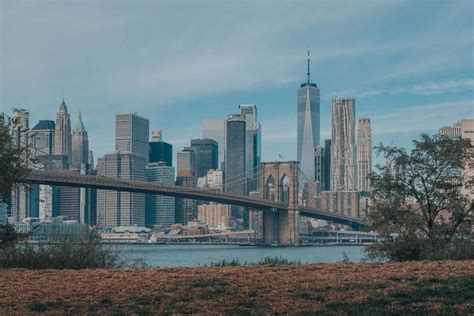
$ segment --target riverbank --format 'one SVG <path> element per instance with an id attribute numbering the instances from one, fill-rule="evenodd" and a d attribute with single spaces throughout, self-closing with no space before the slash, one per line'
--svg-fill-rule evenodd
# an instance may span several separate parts
<path id="1" fill-rule="evenodd" d="M 277 266 L 253 266 L 209 268 L 144 269 L 118 270 L 63 270 L 0 270 L 0 315 L 26 314 L 45 312 L 49 314 L 127 314 L 158 314 L 189 313 L 212 314 L 244 314 L 248 313 L 265 314 L 281 313 L 298 314 L 312 312 L 320 314 L 361 314 L 391 314 L 408 313 L 431 314 L 474 314 L 474 261 L 445 261 L 441 262 L 415 262 L 380 264 L 316 264 L 296 266 L 283 265 Z"/>

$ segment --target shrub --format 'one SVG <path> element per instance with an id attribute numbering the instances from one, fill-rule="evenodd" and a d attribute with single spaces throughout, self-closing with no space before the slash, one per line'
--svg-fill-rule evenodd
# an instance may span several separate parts
<path id="1" fill-rule="evenodd" d="M 300 260 L 296 261 L 291 261 L 287 259 L 280 256 L 278 257 L 274 257 L 268 256 L 266 257 L 265 257 L 256 264 L 259 265 L 301 265 L 301 261 Z"/>
<path id="2" fill-rule="evenodd" d="M 68 236 L 53 240 L 43 244 L 20 243 L 12 246 L 4 247 L 0 248 L 0 268 L 52 269 L 75 269 L 98 268 L 115 268 L 124 267 L 125 263 L 120 259 L 119 254 L 114 251 L 110 245 L 106 245 L 102 243 L 96 234 L 91 233 L 85 236 Z"/>

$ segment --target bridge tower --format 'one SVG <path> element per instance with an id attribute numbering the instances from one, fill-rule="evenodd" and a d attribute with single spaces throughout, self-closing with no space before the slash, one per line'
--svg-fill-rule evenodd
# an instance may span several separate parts
<path id="1" fill-rule="evenodd" d="M 295 161 L 279 162 L 261 162 L 260 189 L 261 198 L 284 203 L 288 205 L 287 210 L 277 209 L 270 211 L 266 211 L 256 218 L 263 219 L 263 223 L 259 223 L 258 227 L 263 238 L 265 244 L 297 245 L 299 237 L 299 220 L 298 197 L 298 169 L 299 163 Z"/>

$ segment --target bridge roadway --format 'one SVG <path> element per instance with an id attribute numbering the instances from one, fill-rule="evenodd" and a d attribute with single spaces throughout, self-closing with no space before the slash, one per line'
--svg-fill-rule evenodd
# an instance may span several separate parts
<path id="1" fill-rule="evenodd" d="M 31 170 L 30 174 L 25 182 L 30 183 L 76 187 L 81 187 L 128 192 L 145 193 L 215 202 L 254 208 L 268 211 L 287 210 L 289 206 L 283 203 L 269 200 L 252 198 L 248 196 L 237 195 L 219 191 L 202 189 L 171 185 L 167 185 L 142 181 L 117 179 L 100 176 L 88 175 L 84 175 L 73 172 L 63 171 L 53 171 Z M 321 211 L 321 210 L 299 206 L 300 215 L 334 222 L 356 228 L 364 227 L 364 223 L 358 219 L 339 214 Z"/>

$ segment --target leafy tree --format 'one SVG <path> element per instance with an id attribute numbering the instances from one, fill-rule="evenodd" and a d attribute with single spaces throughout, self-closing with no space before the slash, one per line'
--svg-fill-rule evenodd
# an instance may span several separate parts
<path id="1" fill-rule="evenodd" d="M 368 215 L 371 229 L 378 232 L 384 240 L 368 248 L 369 257 L 401 260 L 437 259 L 449 257 L 454 242 L 469 239 L 474 207 L 474 202 L 467 193 L 473 185 L 473 179 L 466 176 L 463 170 L 474 161 L 474 150 L 469 140 L 452 138 L 422 134 L 419 140 L 413 141 L 413 149 L 409 152 L 402 148 L 381 145 L 375 148 L 378 155 L 382 154 L 392 167 L 378 165 L 371 177 L 373 204 Z M 393 241 L 393 232 L 398 237 Z"/>
<path id="2" fill-rule="evenodd" d="M 22 182 L 29 174 L 29 166 L 36 161 L 31 154 L 31 146 L 21 141 L 27 133 L 27 130 L 21 128 L 21 126 L 14 119 L 7 117 L 4 113 L 0 113 L 0 202 L 6 202 L 8 197 L 13 189 L 19 188 L 26 189 L 26 185 Z"/>

